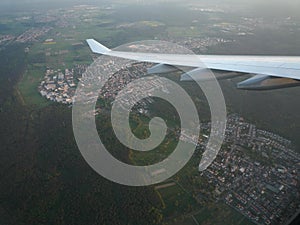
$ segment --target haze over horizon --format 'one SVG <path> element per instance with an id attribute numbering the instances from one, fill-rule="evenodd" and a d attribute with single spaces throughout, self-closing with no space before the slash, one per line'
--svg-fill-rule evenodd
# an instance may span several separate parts
<path id="1" fill-rule="evenodd" d="M 279 11 L 296 12 L 300 7 L 300 1 L 296 0 L 285 0 L 287 1 L 279 0 L 275 0 L 265 1 L 255 0 L 251 1 L 245 0 L 213 0 L 209 1 L 205 0 L 188 0 L 183 2 L 178 0 L 154 0 L 149 3 L 149 1 L 141 0 L 127 0 L 123 1 L 119 0 L 61 0 L 63 1 L 55 0 L 50 1 L 46 0 L 2 0 L 0 3 L 1 6 L 11 6 L 15 5 L 24 6 L 30 4 L 43 4 L 61 6 L 59 5 L 70 4 L 74 5 L 83 4 L 93 4 L 97 5 L 100 4 L 105 3 L 140 4 L 166 3 L 171 2 L 181 4 L 212 4 L 210 5 L 226 4 L 234 6 L 235 5 L 242 5 L 245 7 L 257 7 L 263 10 L 269 10 L 268 5 L 272 10 L 276 9 L 276 11 L 281 10 Z"/>

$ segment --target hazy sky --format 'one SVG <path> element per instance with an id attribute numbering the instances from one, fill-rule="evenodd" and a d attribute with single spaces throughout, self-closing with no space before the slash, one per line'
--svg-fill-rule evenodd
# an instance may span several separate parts
<path id="1" fill-rule="evenodd" d="M 200 2 L 204 2 L 211 3 L 209 2 L 235 3 L 239 4 L 242 3 L 250 4 L 248 3 L 254 4 L 258 4 L 264 2 L 262 3 L 269 4 L 271 7 L 275 4 L 287 5 L 290 4 L 296 5 L 295 4 L 299 5 L 300 0 L 187 0 L 183 2 L 194 2 L 198 3 Z M 66 2 L 74 2 L 78 3 L 83 2 L 81 3 L 92 2 L 101 2 L 102 0 L 1 0 L 0 4 L 8 4 L 17 3 L 22 4 L 27 3 L 25 4 L 32 3 L 46 3 L 55 2 L 59 3 Z M 143 2 L 143 0 L 111 0 L 111 2 L 139 2 Z M 181 2 L 178 0 L 155 0 L 153 1 L 160 2 Z M 103 0 L 105 1 L 108 2 L 109 0 Z M 146 1 L 144 2 L 150 2 L 148 1 L 144 0 Z"/>
<path id="2" fill-rule="evenodd" d="M 233 8 L 242 8 L 251 11 L 256 11 L 260 13 L 260 14 L 279 15 L 295 16 L 299 17 L 300 5 L 300 0 L 186 0 L 182 1 L 178 0 L 156 0 L 152 1 L 146 0 L 0 0 L 0 10 L 5 10 L 5 8 L 9 8 L 13 9 L 15 8 L 19 10 L 23 7 L 27 9 L 33 4 L 37 7 L 45 7 L 46 10 L 49 7 L 63 7 L 70 4 L 74 5 L 77 4 L 100 4 L 104 2 L 120 2 L 123 4 L 127 2 L 129 3 L 140 2 L 138 3 L 147 2 L 145 3 L 154 2 L 176 2 L 179 4 L 198 3 L 196 4 L 206 3 L 210 5 L 215 4 L 226 5 Z"/>

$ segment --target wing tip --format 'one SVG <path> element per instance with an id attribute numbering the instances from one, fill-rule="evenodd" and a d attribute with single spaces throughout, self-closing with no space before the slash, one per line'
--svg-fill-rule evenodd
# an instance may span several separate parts
<path id="1" fill-rule="evenodd" d="M 111 50 L 98 42 L 96 40 L 92 39 L 87 39 L 86 41 L 88 44 L 93 53 L 104 54 L 105 54 L 111 51 Z"/>

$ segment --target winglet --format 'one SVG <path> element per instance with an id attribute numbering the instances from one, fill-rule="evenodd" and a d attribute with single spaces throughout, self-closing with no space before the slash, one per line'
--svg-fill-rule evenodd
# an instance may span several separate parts
<path id="1" fill-rule="evenodd" d="M 93 39 L 90 39 L 86 40 L 89 46 L 93 53 L 104 54 L 104 55 L 111 51 L 111 50 L 101 44 Z"/>

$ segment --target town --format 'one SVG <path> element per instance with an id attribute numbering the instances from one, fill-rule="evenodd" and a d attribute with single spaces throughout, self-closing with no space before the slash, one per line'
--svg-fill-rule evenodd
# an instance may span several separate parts
<path id="1" fill-rule="evenodd" d="M 80 79 L 81 75 L 85 70 L 87 66 L 85 65 L 77 65 L 72 70 L 66 69 L 63 71 L 59 69 L 58 70 L 48 69 L 46 70 L 44 78 L 39 87 L 39 91 L 42 96 L 47 98 L 48 100 L 64 104 L 72 104 L 73 99 L 75 92 L 77 79 Z"/>
<path id="2" fill-rule="evenodd" d="M 214 198 L 225 203 L 248 218 L 253 222 L 257 224 L 281 224 L 291 217 L 295 212 L 299 210 L 299 180 L 299 172 L 300 155 L 294 151 L 292 144 L 290 141 L 276 134 L 256 128 L 256 126 L 247 122 L 239 115 L 233 114 L 228 117 L 225 143 L 216 160 L 205 171 L 201 172 L 200 176 L 206 177 L 209 183 L 214 188 Z M 210 123 L 200 126 L 206 132 L 210 130 Z M 205 142 L 199 145 L 205 145 Z"/>

